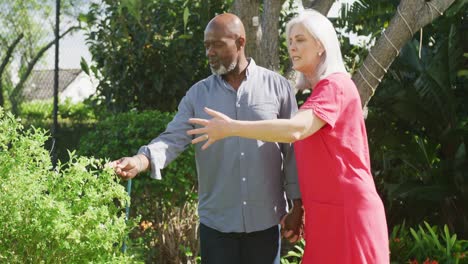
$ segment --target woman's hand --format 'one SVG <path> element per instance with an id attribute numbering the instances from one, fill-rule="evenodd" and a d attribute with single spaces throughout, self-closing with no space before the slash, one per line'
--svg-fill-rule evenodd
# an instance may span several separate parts
<path id="1" fill-rule="evenodd" d="M 203 127 L 187 131 L 187 135 L 195 135 L 202 134 L 202 135 L 192 140 L 192 144 L 196 144 L 203 141 L 206 141 L 204 145 L 202 146 L 202 150 L 207 149 L 210 145 L 219 140 L 229 136 L 230 126 L 233 120 L 227 116 L 219 112 L 206 107 L 204 109 L 206 113 L 213 117 L 211 120 L 196 118 L 190 118 L 188 123 L 199 125 Z"/>

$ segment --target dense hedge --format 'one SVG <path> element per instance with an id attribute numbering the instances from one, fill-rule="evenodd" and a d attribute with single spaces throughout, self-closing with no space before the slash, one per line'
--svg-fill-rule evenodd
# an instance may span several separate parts
<path id="1" fill-rule="evenodd" d="M 81 102 L 79 103 L 73 103 L 69 100 L 59 103 L 58 120 L 59 127 L 55 136 L 55 140 L 48 138 L 45 143 L 45 148 L 49 150 L 53 148 L 57 155 L 57 158 L 63 162 L 67 162 L 69 158 L 68 151 L 76 149 L 80 138 L 85 134 L 90 131 L 97 120 L 93 109 L 89 104 Z M 20 106 L 21 117 L 21 123 L 27 128 L 35 127 L 44 129 L 50 131 L 52 130 L 53 122 L 52 111 L 53 113 L 53 104 L 52 100 L 46 100 L 42 101 L 23 102 Z"/>
<path id="2" fill-rule="evenodd" d="M 173 113 L 154 111 L 145 111 L 143 112 L 130 112 L 109 116 L 108 118 L 97 123 L 93 130 L 81 138 L 78 149 L 78 154 L 103 158 L 115 159 L 136 154 L 140 146 L 147 144 L 154 138 L 164 131 L 167 125 L 172 119 L 174 115 Z M 196 183 L 196 173 L 193 148 L 189 148 L 175 160 L 165 169 L 162 171 L 163 181 L 149 179 L 148 173 L 138 176 L 134 182 L 134 192 L 139 196 L 143 194 L 151 196 L 154 200 L 147 202 L 152 203 L 159 202 L 169 204 L 180 205 L 189 200 L 193 200 L 197 197 L 193 190 Z M 139 200 L 142 197 L 134 197 Z"/>
<path id="3" fill-rule="evenodd" d="M 162 0 L 124 1 L 104 0 L 91 5 L 88 14 L 80 16 L 83 25 L 87 25 L 87 43 L 93 58 L 93 65 L 89 67 L 83 62 L 84 71 L 93 71 L 99 80 L 98 95 L 95 99 L 98 105 L 112 112 L 125 112 L 135 108 L 139 110 L 157 109 L 163 111 L 173 111 L 190 86 L 210 73 L 207 60 L 203 46 L 203 37 L 206 24 L 217 14 L 223 13 L 229 9 L 231 1 L 211 0 Z"/>
<path id="4" fill-rule="evenodd" d="M 158 263 L 163 259 L 186 259 L 185 249 L 189 247 L 192 253 L 197 250 L 196 237 L 193 232 L 197 222 L 197 217 L 194 210 L 180 210 L 177 208 L 192 208 L 197 197 L 196 190 L 196 173 L 193 148 L 190 148 L 173 161 L 167 168 L 162 171 L 162 180 L 152 180 L 147 173 L 137 176 L 133 181 L 131 194 L 132 198 L 131 216 L 141 216 L 140 229 L 133 232 L 129 250 L 143 256 L 147 262 Z M 144 112 L 130 112 L 110 116 L 96 124 L 95 128 L 81 139 L 78 150 L 79 154 L 103 158 L 117 159 L 124 156 L 132 156 L 138 151 L 139 147 L 148 143 L 155 137 L 165 130 L 166 126 L 175 114 L 156 111 L 146 111 Z"/>
<path id="5" fill-rule="evenodd" d="M 0 263 L 102 263 L 129 262 L 129 258 L 120 254 L 120 248 L 128 230 L 122 208 L 129 199 L 118 180 L 109 169 L 103 169 L 101 161 L 71 155 L 69 163 L 59 165 L 56 169 L 52 169 L 49 152 L 43 147 L 48 135 L 41 129 L 24 130 L 21 124 L 10 114 L 5 114 L 0 107 L 0 255 Z"/>

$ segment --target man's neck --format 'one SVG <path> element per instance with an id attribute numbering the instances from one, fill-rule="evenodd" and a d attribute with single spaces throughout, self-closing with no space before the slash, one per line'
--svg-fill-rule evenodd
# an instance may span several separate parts
<path id="1" fill-rule="evenodd" d="M 239 61 L 238 66 L 232 71 L 227 74 L 223 75 L 222 78 L 227 82 L 237 91 L 245 77 L 246 77 L 246 73 L 247 67 L 249 63 L 247 60 L 248 59 L 244 59 Z"/>

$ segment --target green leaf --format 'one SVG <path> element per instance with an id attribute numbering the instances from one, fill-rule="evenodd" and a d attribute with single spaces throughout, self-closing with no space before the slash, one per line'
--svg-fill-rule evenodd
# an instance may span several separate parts
<path id="1" fill-rule="evenodd" d="M 432 243 L 434 243 L 438 249 L 443 250 L 444 250 L 444 246 L 443 248 L 439 240 L 438 236 L 434 231 L 432 227 L 425 221 L 424 220 L 424 225 L 425 225 L 427 230 L 428 230 L 430 234 L 432 239 Z"/>
<path id="2" fill-rule="evenodd" d="M 79 21 L 84 23 L 88 23 L 88 16 L 85 14 L 81 13 L 80 15 L 79 13 L 78 19 Z"/>
<path id="3" fill-rule="evenodd" d="M 190 15 L 190 11 L 189 11 L 188 7 L 185 7 L 183 15 L 184 31 L 185 31 L 187 27 L 188 21 Z"/>
<path id="4" fill-rule="evenodd" d="M 81 57 L 80 64 L 82 70 L 83 70 L 89 77 L 90 73 L 89 67 L 86 61 L 83 57 Z"/>

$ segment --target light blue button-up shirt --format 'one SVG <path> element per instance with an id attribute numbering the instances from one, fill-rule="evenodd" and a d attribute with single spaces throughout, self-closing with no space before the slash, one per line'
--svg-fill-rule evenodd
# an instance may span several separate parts
<path id="1" fill-rule="evenodd" d="M 274 143 L 236 137 L 231 137 L 216 142 L 206 150 L 201 150 L 202 143 L 195 145 L 195 154 L 199 186 L 198 187 L 199 202 L 198 211 L 201 223 L 221 232 L 251 232 L 264 230 L 278 224 L 280 219 L 286 212 L 285 192 L 290 199 L 300 198 L 295 160 L 292 144 Z M 221 76 L 212 75 L 192 86 L 181 101 L 176 116 L 168 125 L 165 131 L 146 146 L 141 147 L 138 153 L 143 154 L 149 158 L 151 165 L 151 177 L 161 179 L 160 170 L 166 166 L 191 144 L 192 137 L 185 133 L 195 127 L 188 123 L 188 119 L 194 117 L 207 119 L 212 118 L 202 110 L 205 106 L 223 113 L 233 119 L 241 120 L 288 119 L 298 110 L 292 87 L 286 79 L 278 74 L 256 65 L 253 59 L 250 59 L 245 78 L 236 92 Z"/>

